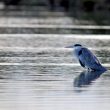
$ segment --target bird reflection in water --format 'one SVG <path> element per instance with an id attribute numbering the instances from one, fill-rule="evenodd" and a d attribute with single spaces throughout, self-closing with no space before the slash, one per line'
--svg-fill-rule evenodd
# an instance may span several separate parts
<path id="1" fill-rule="evenodd" d="M 81 74 L 77 77 L 75 78 L 73 83 L 75 87 L 83 87 L 89 85 L 95 80 L 101 76 L 105 71 L 85 71 L 81 72 Z"/>

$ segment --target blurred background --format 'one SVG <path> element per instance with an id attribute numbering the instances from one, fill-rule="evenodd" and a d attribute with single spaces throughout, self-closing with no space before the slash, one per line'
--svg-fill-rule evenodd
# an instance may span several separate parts
<path id="1" fill-rule="evenodd" d="M 80 33 L 103 34 L 109 34 L 109 28 L 110 21 L 109 23 L 110 15 L 109 16 L 110 8 L 110 1 L 108 0 L 39 0 L 41 1 L 35 0 L 26 0 L 28 1 L 22 0 L 0 0 L 0 15 L 2 18 L 1 18 L 0 17 L 1 23 L 1 25 L 2 29 L 0 31 L 3 32 L 7 31 L 14 33 L 16 30 L 17 34 L 19 31 L 23 33 L 24 33 L 26 29 L 26 34 L 27 32 L 32 33 L 41 33 L 43 32 L 39 32 L 43 30 L 44 33 L 48 33 L 46 29 L 44 29 L 44 24 L 48 23 L 48 24 L 52 26 L 49 26 L 49 30 L 52 30 L 48 32 L 55 33 L 57 29 L 58 33 Z M 30 27 L 22 27 L 23 23 L 24 24 L 29 24 L 29 22 L 36 23 L 43 23 L 43 25 L 39 27 L 43 29 L 41 30 L 39 30 L 39 28 L 31 30 Z M 16 27 L 13 29 L 11 25 L 12 20 L 14 22 L 13 25 L 15 24 L 20 25 L 21 29 Z M 23 17 L 28 19 L 30 17 L 32 18 L 33 16 L 34 22 L 31 18 L 28 23 L 27 22 L 26 20 L 22 21 L 20 20 L 22 16 L 23 19 Z M 8 22 L 10 27 L 8 31 L 7 29 L 8 28 L 2 25 L 2 24 L 6 22 Z M 9 18 L 9 20 L 7 17 L 14 17 L 13 20 Z M 54 19 L 48 20 L 47 18 L 50 17 Z M 18 19 L 14 19 L 15 17 L 19 17 L 19 21 Z M 2 19 L 4 16 L 6 20 Z M 42 18 L 38 20 L 37 21 L 38 18 Z M 59 17 L 56 20 L 55 18 Z M 79 26 L 79 25 L 83 25 L 84 26 Z M 65 28 L 65 24 L 67 24 L 66 26 Z M 42 19 L 46 18 L 45 20 Z M 60 19 L 63 18 L 62 20 Z M 22 24 L 21 26 L 20 23 Z"/>

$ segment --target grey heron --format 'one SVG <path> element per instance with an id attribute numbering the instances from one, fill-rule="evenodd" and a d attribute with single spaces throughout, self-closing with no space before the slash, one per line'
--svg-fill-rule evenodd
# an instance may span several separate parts
<path id="1" fill-rule="evenodd" d="M 69 46 L 66 48 L 73 48 L 74 50 L 75 55 L 77 59 L 78 59 L 81 66 L 88 69 L 88 70 L 97 71 L 101 70 L 106 71 L 107 69 L 101 65 L 101 64 L 97 58 L 90 50 L 85 47 L 83 47 L 83 46 L 79 44 L 74 44 L 76 45 Z"/>

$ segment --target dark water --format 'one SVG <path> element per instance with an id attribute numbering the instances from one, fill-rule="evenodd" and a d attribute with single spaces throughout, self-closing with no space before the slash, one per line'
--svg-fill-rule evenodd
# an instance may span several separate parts
<path id="1" fill-rule="evenodd" d="M 0 110 L 68 110 L 105 110 L 110 109 L 110 70 L 109 72 L 110 66 L 109 62 L 110 60 L 110 40 L 109 36 L 104 36 L 100 35 L 96 37 L 97 36 L 84 35 L 86 36 L 76 35 L 49 35 L 41 34 L 43 35 L 35 34 L 29 34 L 31 35 L 25 34 L 6 34 L 4 35 L 0 35 Z M 74 43 L 80 43 L 86 46 L 94 52 L 105 67 L 107 67 L 108 71 L 104 73 L 89 73 L 85 72 L 83 68 L 79 64 L 75 58 L 72 54 L 72 49 L 63 48 Z"/>

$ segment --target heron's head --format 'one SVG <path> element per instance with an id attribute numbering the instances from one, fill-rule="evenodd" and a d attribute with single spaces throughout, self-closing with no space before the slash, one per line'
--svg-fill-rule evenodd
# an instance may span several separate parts
<path id="1" fill-rule="evenodd" d="M 76 44 L 74 45 L 68 46 L 65 48 L 79 48 L 83 46 L 80 44 Z"/>
<path id="2" fill-rule="evenodd" d="M 73 45 L 65 47 L 68 48 L 72 48 L 75 55 L 78 57 L 78 54 L 82 47 L 83 46 L 79 44 L 75 44 Z"/>
<path id="3" fill-rule="evenodd" d="M 75 44 L 74 47 L 81 47 L 83 45 L 79 44 Z"/>

